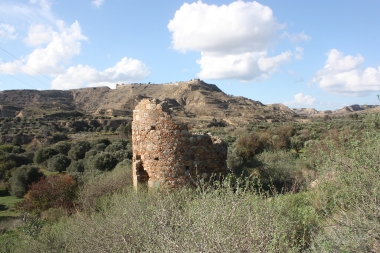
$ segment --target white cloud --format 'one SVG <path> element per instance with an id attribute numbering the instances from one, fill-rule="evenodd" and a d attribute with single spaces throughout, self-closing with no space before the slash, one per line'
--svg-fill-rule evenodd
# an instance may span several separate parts
<path id="1" fill-rule="evenodd" d="M 51 1 L 47 0 L 29 0 L 31 1 L 29 2 L 34 4 L 35 3 L 40 5 L 43 10 L 48 11 L 50 10 L 52 4 Z"/>
<path id="2" fill-rule="evenodd" d="M 25 27 L 25 24 L 44 24 L 49 23 L 47 24 L 55 25 L 56 19 L 50 9 L 50 2 L 41 2 L 41 4 L 16 4 L 12 2 L 8 1 L 0 1 L 0 22 L 6 22 L 13 25 L 13 26 L 21 28 Z M 35 3 L 40 3 L 39 1 L 35 1 Z"/>
<path id="3" fill-rule="evenodd" d="M 114 89 L 116 83 L 122 83 L 135 82 L 140 80 L 148 76 L 149 72 L 148 68 L 145 64 L 138 60 L 124 57 L 113 67 L 107 69 L 103 71 L 99 71 L 92 67 L 88 66 L 79 65 L 68 68 L 66 72 L 57 76 L 52 82 L 52 89 L 73 89 L 86 87 L 105 86 L 109 86 Z"/>
<path id="4" fill-rule="evenodd" d="M 364 61 L 364 57 L 359 54 L 355 57 L 350 55 L 346 56 L 341 52 L 336 49 L 331 49 L 326 56 L 328 56 L 324 68 L 318 70 L 313 79 L 313 83 L 318 83 L 320 88 L 330 92 L 356 96 L 361 95 L 365 95 L 370 92 L 380 90 L 380 66 L 376 68 L 370 67 L 363 69 L 362 64 Z"/>
<path id="5" fill-rule="evenodd" d="M 104 0 L 94 0 L 92 1 L 92 5 L 93 5 L 98 8 L 103 4 Z"/>
<path id="6" fill-rule="evenodd" d="M 288 39 L 290 42 L 295 43 L 303 41 L 307 41 L 311 40 L 311 37 L 303 32 L 296 34 L 291 34 L 287 32 L 285 32 L 279 37 L 282 39 Z"/>
<path id="7" fill-rule="evenodd" d="M 8 24 L 2 23 L 0 23 L 0 40 L 3 39 L 14 39 L 17 37 L 17 33 L 16 35 L 14 26 Z"/>
<path id="8" fill-rule="evenodd" d="M 206 4 L 199 1 L 191 4 L 185 3 L 176 12 L 173 19 L 168 23 L 168 28 L 172 35 L 172 47 L 180 52 L 193 51 L 197 51 L 201 53 L 201 58 L 196 62 L 200 65 L 201 69 L 197 76 L 207 79 L 238 79 L 243 81 L 256 79 L 262 77 L 266 77 L 278 69 L 280 64 L 291 59 L 292 54 L 289 50 L 271 58 L 268 54 L 268 49 L 277 38 L 277 31 L 285 26 L 278 23 L 273 15 L 272 10 L 268 7 L 255 2 L 236 1 L 228 5 L 219 6 Z"/>
<path id="9" fill-rule="evenodd" d="M 267 57 L 265 52 L 263 53 L 247 53 L 230 55 L 220 56 L 214 56 L 203 53 L 201 59 L 196 62 L 200 65 L 202 69 L 198 76 L 202 78 L 217 79 L 238 79 L 244 81 L 252 80 L 256 78 L 265 77 L 278 69 L 279 64 L 290 59 L 292 53 L 288 51 L 274 57 Z"/>
<path id="10" fill-rule="evenodd" d="M 28 33 L 28 37 L 25 38 L 24 41 L 28 46 L 36 46 L 49 43 L 52 39 L 54 33 L 51 26 L 48 27 L 44 25 L 40 24 L 37 25 L 32 25 L 29 29 Z"/>
<path id="11" fill-rule="evenodd" d="M 314 98 L 309 95 L 304 95 L 303 93 L 299 93 L 294 96 L 294 100 L 290 101 L 287 101 L 283 103 L 286 105 L 309 105 L 307 106 L 313 105 L 316 100 L 316 98 Z"/>
<path id="12" fill-rule="evenodd" d="M 66 27 L 63 21 L 57 21 L 58 31 L 53 31 L 51 27 L 37 26 L 31 26 L 28 36 L 25 40 L 26 44 L 36 46 L 44 43 L 48 45 L 44 47 L 38 47 L 29 55 L 20 60 L 22 61 L 17 60 L 12 63 L 8 63 L 0 64 L 0 70 L 10 74 L 18 73 L 18 68 L 27 73 L 33 75 L 37 75 L 37 71 L 46 75 L 55 75 L 64 71 L 64 66 L 70 61 L 72 57 L 79 54 L 81 49 L 81 41 L 88 39 L 83 35 L 81 33 L 81 29 L 79 24 L 76 20 L 71 26 Z M 40 35 L 44 35 L 40 38 L 38 36 Z"/>

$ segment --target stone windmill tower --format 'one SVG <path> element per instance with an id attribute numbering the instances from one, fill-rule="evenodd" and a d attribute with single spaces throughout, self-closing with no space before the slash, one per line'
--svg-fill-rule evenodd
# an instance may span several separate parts
<path id="1" fill-rule="evenodd" d="M 177 123 L 173 121 L 166 103 L 161 103 L 155 99 L 149 100 L 144 98 L 136 107 L 133 112 L 132 133 L 133 155 L 133 183 L 136 189 L 141 185 L 145 185 L 150 188 L 176 188 L 184 185 L 190 182 L 198 176 L 206 179 L 213 175 L 218 176 L 227 172 L 226 160 L 227 158 L 227 144 L 219 138 L 206 134 L 193 134 L 189 133 L 187 124 Z"/>

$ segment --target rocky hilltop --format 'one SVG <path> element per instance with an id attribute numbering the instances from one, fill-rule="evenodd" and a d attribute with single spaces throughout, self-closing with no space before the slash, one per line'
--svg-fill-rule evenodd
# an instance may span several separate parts
<path id="1" fill-rule="evenodd" d="M 355 104 L 350 106 L 346 106 L 340 109 L 334 110 L 317 111 L 316 109 L 312 108 L 293 108 L 293 111 L 297 114 L 301 116 L 307 116 L 311 117 L 329 115 L 333 116 L 337 116 L 344 115 L 352 113 L 366 113 L 372 111 L 379 111 L 380 107 L 376 105 L 361 105 Z"/>
<path id="2" fill-rule="evenodd" d="M 185 82 L 162 84 L 118 84 L 115 90 L 107 87 L 86 88 L 73 90 L 47 90 L 43 91 L 31 90 L 8 90 L 0 92 L 0 117 L 45 117 L 66 114 L 76 111 L 84 114 L 114 116 L 131 116 L 134 108 L 142 98 L 155 98 L 168 103 L 174 117 L 191 120 L 208 119 L 217 119 L 223 120 L 230 124 L 236 124 L 260 121 L 287 121 L 293 118 L 295 114 L 293 110 L 281 104 L 265 105 L 260 102 L 243 97 L 227 95 L 214 84 L 208 84 L 198 79 Z"/>

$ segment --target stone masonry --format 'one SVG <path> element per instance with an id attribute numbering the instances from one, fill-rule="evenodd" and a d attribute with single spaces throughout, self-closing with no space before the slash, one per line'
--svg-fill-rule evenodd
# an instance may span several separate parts
<path id="1" fill-rule="evenodd" d="M 193 134 L 189 133 L 187 124 L 174 122 L 170 114 L 170 110 L 165 102 L 161 103 L 155 99 L 149 100 L 144 98 L 136 107 L 133 112 L 132 133 L 133 155 L 133 184 L 136 189 L 141 185 L 145 185 L 151 188 L 176 188 L 192 182 L 198 178 L 203 178 L 207 180 L 212 176 L 217 178 L 226 173 L 227 171 L 226 161 L 227 157 L 227 144 L 219 138 L 206 134 Z"/>

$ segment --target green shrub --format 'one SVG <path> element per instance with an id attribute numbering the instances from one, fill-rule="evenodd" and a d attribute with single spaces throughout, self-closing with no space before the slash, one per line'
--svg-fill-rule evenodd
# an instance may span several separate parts
<path id="1" fill-rule="evenodd" d="M 118 161 L 119 162 L 120 162 L 126 159 L 132 159 L 132 152 L 129 150 L 119 150 L 117 151 L 112 154 Z"/>
<path id="2" fill-rule="evenodd" d="M 0 151 L 5 151 L 3 152 L 11 153 L 13 149 L 14 146 L 13 145 L 5 144 L 4 145 L 0 145 Z"/>
<path id="3" fill-rule="evenodd" d="M 37 151 L 34 156 L 34 159 L 33 159 L 36 164 L 45 164 L 46 161 L 59 153 L 56 149 L 48 147 L 46 148 L 41 148 L 38 150 Z"/>
<path id="4" fill-rule="evenodd" d="M 85 156 L 85 160 L 88 161 L 97 154 L 100 152 L 96 150 L 88 150 L 90 151 L 86 152 Z"/>
<path id="5" fill-rule="evenodd" d="M 127 141 L 123 140 L 117 140 L 119 141 L 115 141 L 105 149 L 105 153 L 106 152 L 112 153 L 117 151 L 119 150 L 123 150 L 128 148 L 127 147 L 129 143 Z"/>
<path id="6" fill-rule="evenodd" d="M 107 146 L 111 144 L 111 141 L 109 139 L 105 138 L 99 138 L 101 139 L 97 139 L 91 142 L 91 146 L 93 147 L 97 145 L 98 144 L 105 144 L 103 145 Z"/>
<path id="7" fill-rule="evenodd" d="M 256 193 L 240 191 L 222 187 L 215 190 L 196 191 L 184 188 L 175 192 L 162 194 L 151 194 L 143 192 L 136 192 L 132 189 L 124 191 L 120 194 L 106 195 L 106 198 L 97 198 L 95 212 L 84 213 L 67 218 L 54 225 L 46 225 L 34 244 L 31 240 L 22 242 L 20 246 L 28 243 L 30 251 L 43 252 L 54 252 L 64 249 L 69 252 L 106 252 L 110 251 L 119 252 L 305 252 L 311 243 L 312 235 L 320 230 L 318 216 L 313 208 L 309 205 L 308 196 L 298 198 L 275 196 L 270 199 Z M 91 194 L 98 189 L 95 185 L 87 190 Z M 97 183 L 105 181 L 98 178 Z"/>
<path id="8" fill-rule="evenodd" d="M 26 165 L 32 162 L 28 157 L 22 154 L 8 153 L 9 154 L 4 154 L 3 159 L 6 163 L 9 162 L 15 162 L 13 163 L 17 166 L 15 167 L 20 167 L 22 165 Z"/>
<path id="9" fill-rule="evenodd" d="M 96 210 L 98 207 L 98 201 L 101 196 L 108 196 L 113 193 L 121 191 L 132 185 L 132 168 L 130 160 L 125 160 L 122 162 L 118 163 L 114 170 L 89 177 L 88 181 L 85 181 L 80 191 L 77 203 L 82 209 L 87 212 Z"/>
<path id="10" fill-rule="evenodd" d="M 73 144 L 71 148 L 68 153 L 68 155 L 71 159 L 75 160 L 79 160 L 84 158 L 87 151 L 89 151 L 91 148 L 90 142 L 81 140 Z"/>
<path id="11" fill-rule="evenodd" d="M 103 152 L 96 154 L 89 162 L 91 168 L 92 168 L 103 171 L 109 171 L 113 169 L 117 165 L 118 161 L 116 158 L 109 153 Z"/>
<path id="12" fill-rule="evenodd" d="M 59 154 L 54 156 L 47 161 L 47 169 L 50 171 L 56 172 L 60 172 L 65 171 L 68 166 L 70 165 L 71 161 L 68 157 L 61 154 Z"/>
<path id="13" fill-rule="evenodd" d="M 20 146 L 14 146 L 12 150 L 12 153 L 20 154 L 25 152 L 27 150 L 24 149 Z"/>
<path id="14" fill-rule="evenodd" d="M 70 165 L 67 168 L 67 172 L 71 173 L 69 174 L 75 173 L 73 174 L 77 173 L 80 173 L 84 172 L 84 165 L 82 160 L 77 161 L 73 160 L 75 161 L 71 161 Z"/>
<path id="15" fill-rule="evenodd" d="M 265 187 L 269 187 L 274 186 L 277 190 L 281 192 L 286 191 L 298 191 L 303 184 L 307 180 L 303 177 L 303 173 L 302 169 L 304 168 L 303 164 L 301 160 L 295 158 L 294 154 L 288 151 L 281 150 L 273 152 L 268 151 L 264 152 L 256 156 L 252 163 L 259 176 L 262 183 Z"/>
<path id="16" fill-rule="evenodd" d="M 64 141 L 68 139 L 68 137 L 66 133 L 62 133 L 56 132 L 58 133 L 54 133 L 51 138 L 52 143 L 56 143 L 62 141 Z"/>
<path id="17" fill-rule="evenodd" d="M 20 198 L 24 196 L 28 189 L 28 186 L 33 183 L 38 181 L 43 177 L 43 173 L 40 172 L 38 167 L 24 165 L 20 167 L 18 167 L 14 172 L 13 170 L 12 175 L 9 181 L 9 191 L 11 195 L 15 196 Z"/>
<path id="18" fill-rule="evenodd" d="M 59 142 L 53 147 L 61 154 L 67 156 L 69 151 L 71 147 L 71 143 L 65 142 Z"/>
<path id="19" fill-rule="evenodd" d="M 227 159 L 227 165 L 230 171 L 234 172 L 235 174 L 240 176 L 242 174 L 243 164 L 243 159 L 240 155 L 239 152 L 236 147 L 230 147 L 228 148 Z"/>
<path id="20" fill-rule="evenodd" d="M 337 149 L 332 142 L 326 145 L 329 149 L 322 153 L 318 162 L 318 171 L 320 174 L 317 197 L 315 201 L 319 203 L 318 207 L 321 213 L 325 215 L 326 219 L 326 224 L 324 229 L 319 234 L 315 235 L 315 242 L 313 248 L 315 252 L 379 252 L 380 239 L 378 235 L 380 232 L 380 220 L 375 217 L 380 217 L 380 191 L 380 134 L 375 130 L 369 128 L 361 139 L 353 138 L 342 145 Z"/>
<path id="21" fill-rule="evenodd" d="M 107 146 L 107 145 L 103 143 L 100 143 L 96 144 L 92 146 L 92 150 L 101 151 L 105 151 L 105 150 Z"/>
<path id="22" fill-rule="evenodd" d="M 0 180 L 3 181 L 7 182 L 11 176 L 11 173 L 12 169 L 17 167 L 16 163 L 13 161 L 9 161 L 11 162 L 1 162 L 0 165 Z"/>

